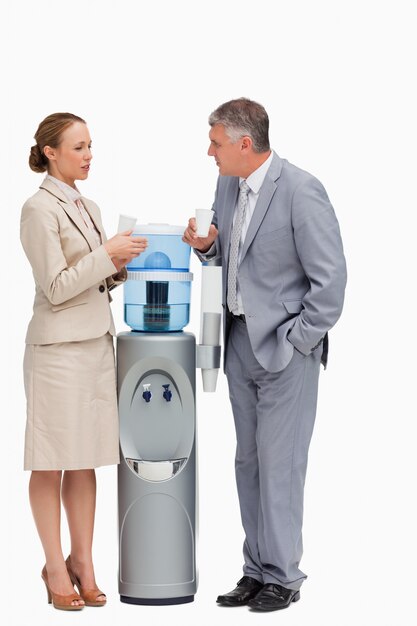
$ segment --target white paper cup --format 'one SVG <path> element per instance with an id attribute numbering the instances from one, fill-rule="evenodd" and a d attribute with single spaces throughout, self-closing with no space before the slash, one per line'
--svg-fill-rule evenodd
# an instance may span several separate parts
<path id="1" fill-rule="evenodd" d="M 117 231 L 119 233 L 129 230 L 133 229 L 136 224 L 137 220 L 137 218 L 121 214 L 119 216 L 118 228 Z"/>
<path id="2" fill-rule="evenodd" d="M 196 223 L 197 229 L 197 235 L 200 237 L 207 237 L 214 213 L 214 211 L 210 209 L 196 209 L 195 214 Z"/>

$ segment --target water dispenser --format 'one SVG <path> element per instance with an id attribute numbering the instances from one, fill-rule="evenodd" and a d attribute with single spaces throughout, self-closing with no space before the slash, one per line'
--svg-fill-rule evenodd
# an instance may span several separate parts
<path id="1" fill-rule="evenodd" d="M 192 275 L 189 270 L 191 248 L 182 241 L 183 227 L 161 224 L 135 225 L 134 235 L 146 236 L 148 243 L 147 250 L 128 265 L 128 279 L 124 286 L 124 307 L 125 321 L 132 330 L 120 333 L 117 338 L 117 367 L 121 460 L 118 470 L 119 536 L 119 594 L 122 602 L 133 604 L 178 604 L 192 601 L 197 590 L 196 547 L 196 521 L 197 493 L 196 462 L 197 456 L 196 431 L 195 366 L 203 368 L 203 390 L 214 391 L 220 361 L 221 267 L 205 267 L 203 286 L 200 345 L 196 346 L 194 334 L 182 330 L 189 322 Z"/>

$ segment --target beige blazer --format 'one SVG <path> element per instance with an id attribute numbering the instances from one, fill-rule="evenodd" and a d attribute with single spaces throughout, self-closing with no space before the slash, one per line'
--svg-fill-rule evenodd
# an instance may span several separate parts
<path id="1" fill-rule="evenodd" d="M 114 324 L 109 304 L 111 300 L 109 290 L 126 280 L 126 269 L 118 273 L 103 245 L 98 247 L 75 206 L 68 200 L 63 192 L 51 180 L 45 180 L 36 194 L 27 200 L 22 209 L 21 220 L 21 242 L 33 271 L 36 289 L 33 310 L 26 337 L 26 344 L 49 344 L 59 342 L 78 341 L 96 338 L 108 333 L 115 334 Z M 98 206 L 90 200 L 81 198 L 104 242 L 106 239 Z"/>

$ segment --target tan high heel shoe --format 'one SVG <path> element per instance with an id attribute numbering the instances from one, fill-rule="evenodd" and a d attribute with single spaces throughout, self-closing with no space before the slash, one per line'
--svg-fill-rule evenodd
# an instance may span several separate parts
<path id="1" fill-rule="evenodd" d="M 42 570 L 41 575 L 47 590 L 48 603 L 51 604 L 52 603 L 55 609 L 65 610 L 70 611 L 76 611 L 84 609 L 84 604 L 80 605 L 73 605 L 72 602 L 75 601 L 80 601 L 83 599 L 74 590 L 74 594 L 64 595 L 56 594 L 50 589 L 47 575 L 46 566 L 44 566 Z"/>
<path id="2" fill-rule="evenodd" d="M 105 594 L 96 587 L 92 589 L 86 589 L 81 586 L 80 581 L 74 572 L 72 568 L 71 563 L 70 556 L 67 557 L 66 564 L 67 568 L 71 581 L 78 589 L 79 593 L 81 597 L 84 601 L 86 606 L 93 607 L 98 607 L 106 605 L 107 597 L 101 600 L 97 599 L 101 596 L 105 596 Z"/>

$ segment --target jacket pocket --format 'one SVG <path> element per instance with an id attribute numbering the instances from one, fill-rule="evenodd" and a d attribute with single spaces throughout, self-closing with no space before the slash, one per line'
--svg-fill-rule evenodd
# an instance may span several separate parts
<path id="1" fill-rule="evenodd" d="M 303 307 L 302 301 L 300 300 L 294 300 L 290 301 L 286 301 L 282 303 L 289 314 L 298 314 L 302 311 Z"/>
<path id="2" fill-rule="evenodd" d="M 291 227 L 286 225 L 278 229 L 273 230 L 265 233 L 258 233 L 257 238 L 258 242 L 264 244 L 270 241 L 277 241 L 289 235 L 291 231 Z"/>
<path id="3" fill-rule="evenodd" d="M 64 302 L 57 305 L 52 305 L 52 311 L 55 312 L 63 310 L 88 303 L 88 293 L 84 292 Z"/>

